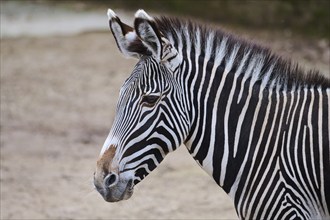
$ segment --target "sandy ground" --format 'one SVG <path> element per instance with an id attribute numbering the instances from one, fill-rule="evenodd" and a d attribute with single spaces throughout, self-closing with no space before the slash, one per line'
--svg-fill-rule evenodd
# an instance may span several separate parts
<path id="1" fill-rule="evenodd" d="M 1 217 L 5 219 L 10 218 L 50 218 L 54 219 L 63 218 L 89 219 L 100 218 L 201 218 L 232 218 L 236 217 L 229 199 L 197 165 L 186 151 L 184 147 L 166 158 L 166 162 L 136 187 L 134 195 L 130 200 L 115 204 L 106 203 L 92 188 L 92 175 L 99 152 L 110 128 L 119 88 L 133 67 L 135 60 L 125 60 L 119 53 L 109 33 L 91 33 L 76 36 L 64 37 L 6 39 L 1 41 L 2 60 L 1 73 Z"/>
<path id="2" fill-rule="evenodd" d="M 5 38 L 1 39 L 1 189 L 1 219 L 237 219 L 231 200 L 194 161 L 184 147 L 169 155 L 161 165 L 141 183 L 136 186 L 134 195 L 130 200 L 117 203 L 106 203 L 97 192 L 93 190 L 92 177 L 97 157 L 110 128 L 120 86 L 131 71 L 136 61 L 124 59 L 120 54 L 110 33 L 104 32 L 92 32 L 66 36 L 26 37 Z M 284 36 L 280 37 L 260 32 L 250 34 L 251 38 L 259 37 L 266 44 L 285 56 L 290 56 L 307 66 L 320 69 L 329 77 L 329 42 L 325 40 L 299 40 Z"/>

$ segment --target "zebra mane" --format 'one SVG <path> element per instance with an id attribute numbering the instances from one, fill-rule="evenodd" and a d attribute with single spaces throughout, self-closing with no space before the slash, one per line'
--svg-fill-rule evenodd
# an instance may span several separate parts
<path id="1" fill-rule="evenodd" d="M 213 45 L 211 54 L 209 55 L 211 60 L 215 58 L 216 54 L 220 51 L 215 51 L 222 40 L 226 38 L 228 43 L 226 45 L 227 51 L 231 51 L 236 46 L 240 46 L 237 53 L 237 59 L 234 60 L 233 69 L 237 68 L 239 65 L 242 57 L 250 50 L 250 55 L 248 59 L 255 56 L 262 56 L 263 61 L 263 65 L 261 69 L 261 75 L 258 75 L 259 79 L 266 78 L 269 80 L 269 84 L 274 84 L 274 82 L 289 89 L 293 87 L 306 86 L 319 86 L 325 88 L 330 88 L 330 78 L 327 78 L 318 71 L 316 70 L 312 70 L 306 71 L 299 67 L 297 63 L 285 59 L 280 56 L 275 54 L 268 48 L 226 32 L 219 28 L 212 28 L 194 21 L 169 17 L 160 17 L 155 19 L 157 26 L 162 33 L 174 41 L 174 46 L 178 48 L 179 40 L 182 45 L 184 51 L 187 47 L 187 44 L 191 44 L 195 40 L 197 31 L 200 33 L 200 39 L 199 41 L 201 45 L 191 45 L 192 49 L 197 46 L 201 47 L 201 56 L 205 55 L 207 44 Z M 223 60 L 226 60 L 230 55 L 230 53 L 226 53 Z M 271 74 L 266 76 L 266 72 L 272 68 Z M 214 34 L 214 38 L 209 38 L 210 34 Z M 190 40 L 190 42 L 187 42 L 187 35 Z M 207 42 L 211 39 L 212 40 L 211 44 Z"/>

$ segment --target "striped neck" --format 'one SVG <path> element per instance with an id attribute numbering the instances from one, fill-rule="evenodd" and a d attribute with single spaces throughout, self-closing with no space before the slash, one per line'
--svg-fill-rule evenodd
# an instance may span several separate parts
<path id="1" fill-rule="evenodd" d="M 251 143 L 255 141 L 252 137 L 259 129 L 254 129 L 252 134 L 250 128 L 254 128 L 260 123 L 256 119 L 256 114 L 263 115 L 262 117 L 270 117 L 274 109 L 279 107 L 288 108 L 283 104 L 283 100 L 289 93 L 291 101 L 296 99 L 300 93 L 304 94 L 308 90 L 330 90 L 330 80 L 313 71 L 304 72 L 294 64 L 271 53 L 270 50 L 231 35 L 220 30 L 213 30 L 201 25 L 197 25 L 188 21 L 181 21 L 177 19 L 161 18 L 156 21 L 162 32 L 173 44 L 182 55 L 183 61 L 180 72 L 177 76 L 185 93 L 187 106 L 191 125 L 189 134 L 185 142 L 188 149 L 197 162 L 202 166 L 227 193 L 232 194 L 239 181 L 236 177 L 244 175 L 239 164 L 248 159 L 249 153 L 253 154 L 254 149 L 247 147 L 262 143 Z"/>

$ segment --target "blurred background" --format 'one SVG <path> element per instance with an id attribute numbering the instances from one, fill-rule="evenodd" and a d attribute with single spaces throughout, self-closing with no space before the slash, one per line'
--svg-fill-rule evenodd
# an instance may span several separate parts
<path id="1" fill-rule="evenodd" d="M 329 41 L 330 33 L 330 12 L 329 14 L 330 2 L 327 0 L 277 0 L 279 1 L 272 0 L 268 1 L 258 0 L 254 1 L 244 0 L 209 0 L 205 1 L 201 0 L 157 0 L 153 1 L 149 0 L 63 0 L 26 0 L 22 1 L 18 0 L 1 0 L 5 5 L 9 2 L 15 2 L 17 4 L 47 5 L 51 7 L 67 9 L 77 12 L 89 12 L 97 10 L 101 11 L 108 7 L 127 10 L 134 11 L 140 8 L 160 14 L 172 15 L 197 19 L 202 21 L 216 23 L 221 25 L 252 30 L 275 31 L 288 34 L 300 35 L 310 37 L 325 38 Z"/>
<path id="2" fill-rule="evenodd" d="M 144 0 L 124 0 L 115 0 L 109 1 L 92 0 L 85 1 L 85 5 L 80 7 L 86 9 L 93 7 L 106 7 L 111 5 L 111 7 L 122 8 L 133 10 L 142 7 L 147 10 L 151 10 L 156 12 L 181 16 L 195 18 L 209 22 L 221 23 L 222 25 L 226 24 L 243 28 L 271 30 L 290 32 L 303 35 L 330 38 L 330 19 L 329 14 L 330 2 L 326 0 L 302 0 L 285 0 L 277 1 L 273 0 L 267 1 L 257 0 L 253 1 L 243 0 L 209 0 L 205 1 L 201 0 L 160 0 L 156 1 Z"/>
<path id="3" fill-rule="evenodd" d="M 137 187 L 131 200 L 114 204 L 106 203 L 93 188 L 92 177 L 97 158 L 110 128 L 120 87 L 131 71 L 137 61 L 133 59 L 125 59 L 119 52 L 108 28 L 107 8 L 111 7 L 123 21 L 131 24 L 136 10 L 142 8 L 152 15 L 169 15 L 185 17 L 223 28 L 266 46 L 282 56 L 297 62 L 305 69 L 317 69 L 330 78 L 330 50 L 329 46 L 330 30 L 330 1 L 301 1 L 297 0 L 277 1 L 229 1 L 169 0 L 149 1 L 145 0 L 79 1 L 49 1 L 43 0 L 35 1 L 1 0 L 0 32 L 1 36 L 1 57 L 0 68 L 1 72 L 0 139 L 1 166 L 0 179 L 0 219 L 237 219 L 232 202 L 205 172 L 201 170 L 183 146 L 175 152 L 167 156 L 164 162 Z"/>

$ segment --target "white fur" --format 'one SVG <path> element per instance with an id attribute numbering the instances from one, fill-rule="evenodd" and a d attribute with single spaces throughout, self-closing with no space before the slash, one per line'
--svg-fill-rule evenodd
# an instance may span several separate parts
<path id="1" fill-rule="evenodd" d="M 137 37 L 137 36 L 135 32 L 129 32 L 125 35 L 125 39 L 129 42 L 133 42 Z"/>
<path id="2" fill-rule="evenodd" d="M 109 9 L 108 8 L 107 15 L 110 21 L 112 18 L 118 17 L 117 16 L 113 10 Z"/>
<path id="3" fill-rule="evenodd" d="M 108 136 L 103 145 L 102 149 L 100 153 L 100 156 L 102 156 L 107 149 L 112 145 L 117 146 L 118 142 L 118 139 L 117 138 L 112 136 L 111 131 Z"/>
<path id="4" fill-rule="evenodd" d="M 154 20 L 153 18 L 146 13 L 143 9 L 141 9 L 137 10 L 137 12 L 135 13 L 135 17 L 138 18 L 146 19 L 152 21 L 150 20 Z"/>

